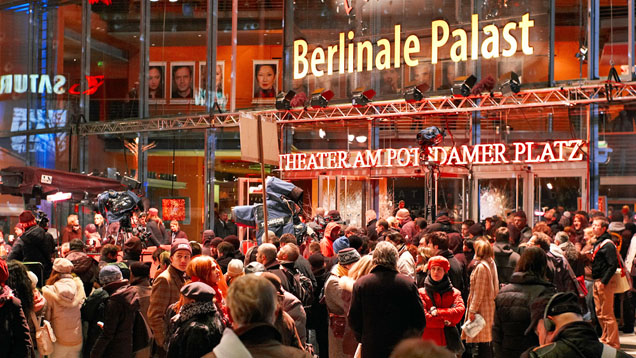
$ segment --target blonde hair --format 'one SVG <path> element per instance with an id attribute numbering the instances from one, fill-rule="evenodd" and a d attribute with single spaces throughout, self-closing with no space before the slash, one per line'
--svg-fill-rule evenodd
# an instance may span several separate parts
<path id="1" fill-rule="evenodd" d="M 476 240 L 474 243 L 475 257 L 479 258 L 480 259 L 486 259 L 493 258 L 494 256 L 494 252 L 493 248 L 489 242 L 487 241 L 480 240 Z"/>
<path id="2" fill-rule="evenodd" d="M 70 225 L 73 221 L 78 220 L 78 215 L 74 214 L 72 214 L 67 217 L 67 224 Z"/>
<path id="3" fill-rule="evenodd" d="M 251 274 L 234 279 L 229 289 L 227 299 L 227 304 L 234 322 L 241 326 L 253 323 L 273 323 L 275 310 L 277 305 L 277 296 L 276 289 L 272 283 L 265 278 L 252 274 Z"/>
<path id="4" fill-rule="evenodd" d="M 361 259 L 354 264 L 349 271 L 348 276 L 355 280 L 369 273 L 373 267 L 372 256 L 370 255 L 363 255 Z"/>

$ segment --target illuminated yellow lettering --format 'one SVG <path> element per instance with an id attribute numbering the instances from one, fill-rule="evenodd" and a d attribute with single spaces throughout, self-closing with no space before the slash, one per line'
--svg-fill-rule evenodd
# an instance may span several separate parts
<path id="1" fill-rule="evenodd" d="M 311 60 L 311 71 L 316 77 L 320 77 L 324 75 L 324 71 L 317 68 L 318 65 L 323 65 L 325 61 L 324 54 L 325 56 L 324 51 L 321 47 L 317 47 L 312 53 Z"/>
<path id="2" fill-rule="evenodd" d="M 431 63 L 435 65 L 438 61 L 438 49 L 445 45 L 448 40 L 449 36 L 449 26 L 447 22 L 443 20 L 436 20 L 432 22 L 432 48 Z M 440 28 L 442 31 L 441 39 L 439 36 L 438 38 L 439 33 Z"/>
<path id="3" fill-rule="evenodd" d="M 467 35 L 465 30 L 461 29 L 457 29 L 452 32 L 452 37 L 460 37 L 452 46 L 450 50 L 450 56 L 452 61 L 456 62 L 463 61 L 467 61 Z"/>
<path id="4" fill-rule="evenodd" d="M 344 33 L 340 33 L 339 38 L 340 38 L 339 45 L 339 72 L 340 74 L 344 74 L 345 70 L 345 38 Z"/>
<path id="5" fill-rule="evenodd" d="M 471 21 L 471 59 L 473 60 L 477 60 L 479 54 L 478 53 L 479 49 L 478 47 L 479 37 L 478 20 L 479 22 L 478 15 L 479 14 L 472 14 Z"/>
<path id="6" fill-rule="evenodd" d="M 525 55 L 529 55 L 533 54 L 533 47 L 529 46 L 529 28 L 534 26 L 534 20 L 529 20 L 529 13 L 527 13 L 522 16 L 522 20 L 519 24 L 519 28 L 522 29 L 522 50 Z"/>
<path id="7" fill-rule="evenodd" d="M 394 66 L 395 68 L 399 68 L 401 63 L 400 48 L 401 48 L 400 44 L 401 40 L 401 25 L 395 25 L 394 30 L 395 43 L 394 46 Z"/>
<path id="8" fill-rule="evenodd" d="M 484 34 L 490 34 L 490 36 L 483 41 L 481 48 L 483 58 L 487 59 L 499 57 L 499 29 L 494 25 L 488 25 L 483 28 Z"/>
<path id="9" fill-rule="evenodd" d="M 517 48 L 517 42 L 514 36 L 510 34 L 510 31 L 516 29 L 517 24 L 513 22 L 505 24 L 503 31 L 503 37 L 505 41 L 509 44 L 510 48 L 502 50 L 502 57 L 509 57 L 513 56 L 516 52 Z"/>
<path id="10" fill-rule="evenodd" d="M 293 74 L 294 79 L 299 79 L 305 77 L 307 73 L 308 69 L 308 62 L 306 58 L 307 52 L 307 41 L 300 39 L 294 41 L 294 62 L 293 66 L 294 76 Z M 301 73 L 300 68 L 301 63 L 303 69 Z"/>
<path id="11" fill-rule="evenodd" d="M 380 39 L 377 43 L 378 46 L 382 46 L 384 48 L 378 52 L 375 60 L 377 70 L 382 70 L 390 68 L 390 57 L 391 51 L 390 47 L 391 47 L 389 40 L 385 39 Z"/>
<path id="12" fill-rule="evenodd" d="M 348 72 L 351 73 L 354 71 L 354 58 L 353 60 L 354 54 L 354 44 L 349 42 L 348 47 Z M 348 35 L 348 39 L 351 40 L 354 38 L 354 32 L 349 30 Z"/>
<path id="13" fill-rule="evenodd" d="M 328 46 L 327 51 L 328 55 L 327 62 L 328 69 L 327 67 L 327 73 L 328 75 L 332 75 L 333 73 L 334 55 L 338 52 L 338 48 L 337 44 L 332 46 Z"/>
<path id="14" fill-rule="evenodd" d="M 366 60 L 366 70 L 371 72 L 373 65 L 373 44 L 369 41 L 365 41 L 357 44 L 357 71 L 359 72 L 363 71 L 364 50 L 366 50 L 367 57 Z"/>
<path id="15" fill-rule="evenodd" d="M 417 36 L 413 35 L 409 35 L 405 41 L 404 48 L 404 61 L 407 66 L 418 66 L 418 59 L 411 59 L 411 54 L 420 52 L 420 42 Z"/>

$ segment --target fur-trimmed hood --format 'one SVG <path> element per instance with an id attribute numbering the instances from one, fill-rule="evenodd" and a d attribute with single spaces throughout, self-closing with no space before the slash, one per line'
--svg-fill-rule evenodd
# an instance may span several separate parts
<path id="1" fill-rule="evenodd" d="M 83 293 L 83 284 L 79 277 L 74 277 L 70 275 L 62 275 L 64 276 L 52 285 L 47 285 L 42 288 L 43 293 L 49 295 L 60 305 L 64 307 L 78 307 L 83 303 L 85 296 Z M 79 294 L 81 290 L 82 294 Z"/>

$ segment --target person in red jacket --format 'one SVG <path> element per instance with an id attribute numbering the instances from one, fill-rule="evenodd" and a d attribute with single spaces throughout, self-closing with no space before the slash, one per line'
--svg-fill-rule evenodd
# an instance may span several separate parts
<path id="1" fill-rule="evenodd" d="M 447 274 L 450 268 L 450 264 L 448 260 L 441 256 L 435 256 L 428 260 L 427 266 L 428 274 L 426 278 L 424 287 L 419 289 L 419 293 L 422 300 L 426 316 L 426 325 L 422 337 L 425 340 L 432 340 L 437 345 L 451 348 L 455 346 L 460 346 L 459 335 L 455 335 L 457 342 L 447 342 L 444 327 L 454 327 L 459 323 L 465 312 L 465 306 L 460 291 L 453 287 Z"/>
<path id="2" fill-rule="evenodd" d="M 330 222 L 325 229 L 323 238 L 320 242 L 320 247 L 322 255 L 327 258 L 336 256 L 333 246 L 334 241 L 339 238 L 340 230 L 340 225 L 335 222 Z"/>

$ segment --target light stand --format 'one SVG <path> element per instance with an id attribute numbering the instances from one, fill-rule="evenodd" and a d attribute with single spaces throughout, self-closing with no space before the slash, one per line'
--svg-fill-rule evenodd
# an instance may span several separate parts
<path id="1" fill-rule="evenodd" d="M 441 143 L 445 135 L 444 131 L 436 127 L 432 126 L 424 129 L 419 132 L 416 137 L 417 142 L 420 147 L 420 161 L 422 169 L 426 168 L 427 172 L 425 178 L 425 183 L 427 196 L 425 197 L 427 203 L 426 210 L 426 219 L 429 224 L 434 222 L 436 214 L 436 208 L 434 204 L 434 188 L 437 184 L 439 168 L 440 166 L 436 163 L 429 161 L 430 149 L 435 146 Z"/>

